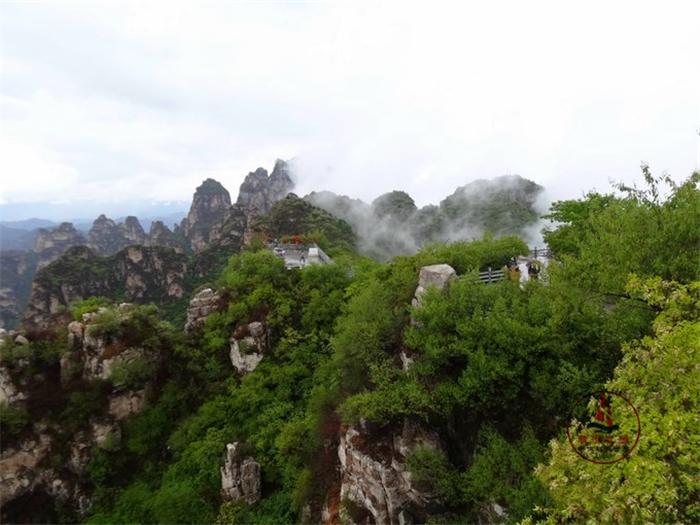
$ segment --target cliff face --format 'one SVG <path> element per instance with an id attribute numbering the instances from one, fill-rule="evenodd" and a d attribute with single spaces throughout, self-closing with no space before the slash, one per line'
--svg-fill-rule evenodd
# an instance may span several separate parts
<path id="1" fill-rule="evenodd" d="M 220 183 L 212 179 L 207 179 L 196 189 L 188 215 L 183 220 L 180 225 L 181 232 L 188 241 L 193 251 L 198 252 L 206 248 L 211 241 L 218 237 L 219 228 L 225 217 L 227 211 L 231 205 L 231 201 L 229 193 Z"/>
<path id="2" fill-rule="evenodd" d="M 76 521 L 88 514 L 93 502 L 87 469 L 89 461 L 99 449 L 113 450 L 119 446 L 122 436 L 122 421 L 143 409 L 146 403 L 146 393 L 153 385 L 167 348 L 165 336 L 154 328 L 158 321 L 146 307 L 123 304 L 84 314 L 81 319 L 57 330 L 53 344 L 65 350 L 60 358 L 42 356 L 25 337 L 24 344 L 28 350 L 21 358 L 13 357 L 12 349 L 4 355 L 0 365 L 0 395 L 10 410 L 25 414 L 27 419 L 23 429 L 5 433 L 0 454 L 0 518 L 4 522 L 25 522 L 29 517 L 42 522 L 56 522 L 55 507 L 59 507 Z M 66 421 L 61 413 L 81 408 L 85 417 L 73 417 Z M 87 396 L 94 400 L 88 414 L 80 403 Z M 12 347 L 18 345 L 6 336 L 0 339 L 0 345 Z M 28 501 L 40 501 L 33 506 Z"/>
<path id="3" fill-rule="evenodd" d="M 46 326 L 50 321 L 51 315 L 59 312 L 72 303 L 89 297 L 100 296 L 145 302 L 150 301 L 160 303 L 182 297 L 185 291 L 186 257 L 167 248 L 155 247 L 131 246 L 110 257 L 98 257 L 89 247 L 79 246 L 72 248 L 59 259 L 38 272 L 34 281 L 24 321 L 28 326 Z"/>
<path id="4" fill-rule="evenodd" d="M 39 228 L 33 249 L 38 255 L 38 266 L 41 267 L 56 259 L 69 248 L 73 246 L 86 244 L 86 239 L 74 227 L 71 223 L 65 222 L 56 228 L 52 229 Z"/>
<path id="5" fill-rule="evenodd" d="M 145 245 L 147 240 L 144 230 L 136 217 L 132 216 L 126 218 L 124 223 L 117 224 L 116 222 L 108 218 L 103 214 L 96 219 L 88 235 L 88 241 L 87 245 L 98 255 L 111 255 L 128 246 L 135 245 Z"/>
<path id="6" fill-rule="evenodd" d="M 0 328 L 11 328 L 15 326 L 21 315 L 30 293 L 32 280 L 36 270 L 37 262 L 37 256 L 32 252 L 11 251 L 0 253 Z"/>
<path id="7" fill-rule="evenodd" d="M 150 246 L 160 246 L 172 248 L 177 252 L 180 253 L 184 252 L 182 245 L 173 232 L 161 221 L 154 221 L 151 225 L 148 236 L 147 243 Z"/>
<path id="8" fill-rule="evenodd" d="M 251 219 L 268 213 L 274 203 L 285 197 L 293 189 L 294 184 L 290 176 L 291 170 L 288 163 L 278 159 L 271 174 L 262 168 L 248 174 L 240 188 L 236 204 L 240 206 Z"/>
<path id="9" fill-rule="evenodd" d="M 125 220 L 125 222 L 119 225 L 121 236 L 127 244 L 125 245 L 145 245 L 147 240 L 145 233 L 140 223 L 136 217 L 132 216 L 128 216 Z"/>

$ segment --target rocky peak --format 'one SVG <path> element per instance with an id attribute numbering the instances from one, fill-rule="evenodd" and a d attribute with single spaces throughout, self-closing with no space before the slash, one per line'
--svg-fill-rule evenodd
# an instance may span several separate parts
<path id="1" fill-rule="evenodd" d="M 38 267 L 44 266 L 57 258 L 66 250 L 70 247 L 76 245 L 85 244 L 85 239 L 75 228 L 71 222 L 63 222 L 58 227 L 51 229 L 39 228 L 34 246 L 34 250 L 38 255 Z"/>
<path id="2" fill-rule="evenodd" d="M 134 216 L 128 216 L 125 220 L 125 222 L 119 225 L 120 232 L 124 240 L 133 245 L 144 245 L 146 242 L 146 235 L 138 219 Z"/>
<path id="3" fill-rule="evenodd" d="M 111 219 L 102 214 L 94 221 L 93 225 L 88 234 L 88 246 L 101 255 L 108 255 L 114 253 L 123 247 L 122 236 L 119 226 Z"/>
<path id="4" fill-rule="evenodd" d="M 266 169 L 260 168 L 248 174 L 240 188 L 237 203 L 245 211 L 249 218 L 261 216 L 269 212 L 273 204 L 286 196 L 293 189 L 294 184 L 290 176 L 291 170 L 289 163 L 278 159 L 275 164 L 272 174 L 268 175 Z"/>
<path id="5" fill-rule="evenodd" d="M 180 226 L 182 233 L 189 242 L 192 249 L 197 252 L 207 247 L 209 243 L 217 237 L 218 229 L 223 221 L 231 204 L 230 194 L 219 182 L 208 178 L 196 189 L 188 215 L 182 221 Z"/>
<path id="6" fill-rule="evenodd" d="M 154 221 L 151 225 L 148 236 L 148 240 L 147 244 L 151 246 L 163 246 L 173 248 L 178 253 L 182 253 L 183 249 L 173 232 L 161 221 Z"/>
<path id="7" fill-rule="evenodd" d="M 70 249 L 58 259 L 38 272 L 34 280 L 24 319 L 26 325 L 34 327 L 46 327 L 52 323 L 52 316 L 59 313 L 72 303 L 94 296 L 112 297 L 119 293 L 127 300 L 143 302 L 176 300 L 184 295 L 186 267 L 186 257 L 167 248 L 156 247 L 131 246 L 110 257 L 98 257 L 89 247 L 77 246 Z"/>

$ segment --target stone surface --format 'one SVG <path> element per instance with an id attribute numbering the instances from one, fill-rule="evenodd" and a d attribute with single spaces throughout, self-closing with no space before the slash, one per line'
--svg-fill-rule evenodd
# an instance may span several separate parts
<path id="1" fill-rule="evenodd" d="M 51 451 L 52 441 L 45 428 L 40 427 L 38 434 L 27 438 L 16 446 L 7 448 L 0 453 L 0 500 L 4 511 L 6 506 L 18 498 L 38 490 L 42 490 L 59 502 L 70 506 L 81 516 L 85 516 L 90 509 L 91 501 L 75 481 L 47 466 L 48 457 Z M 75 458 L 71 450 L 71 457 L 67 466 L 71 471 L 74 462 L 85 464 L 85 445 L 75 445 Z"/>
<path id="2" fill-rule="evenodd" d="M 39 228 L 33 250 L 37 253 L 38 259 L 38 267 L 42 267 L 56 259 L 69 248 L 73 246 L 85 244 L 86 240 L 75 228 L 72 223 L 64 222 L 57 227 L 52 229 Z"/>
<path id="3" fill-rule="evenodd" d="M 436 288 L 439 290 L 445 290 L 451 281 L 456 278 L 456 271 L 450 266 L 446 264 L 435 264 L 437 265 L 426 266 L 421 268 L 419 275 L 418 285 L 416 289 L 412 303 L 413 307 L 420 307 L 421 303 L 421 298 L 425 293 L 428 288 Z"/>
<path id="4" fill-rule="evenodd" d="M 137 218 L 134 216 L 128 216 L 123 224 L 118 225 L 122 237 L 124 240 L 126 245 L 145 245 L 147 240 L 145 232 Z"/>
<path id="5" fill-rule="evenodd" d="M 184 294 L 187 257 L 168 248 L 132 246 L 109 258 L 98 257 L 90 248 L 79 246 L 70 249 L 60 258 L 38 272 L 34 280 L 23 323 L 33 327 L 45 327 L 51 323 L 51 316 L 62 311 L 72 303 L 94 296 L 112 297 L 119 291 L 128 301 L 153 302 L 179 298 Z"/>
<path id="6" fill-rule="evenodd" d="M 222 305 L 222 299 L 221 295 L 210 288 L 205 288 L 194 295 L 190 301 L 187 311 L 186 321 L 184 331 L 189 334 L 195 332 L 203 326 L 206 319 L 210 314 L 221 309 Z"/>
<path id="7" fill-rule="evenodd" d="M 143 408 L 145 404 L 145 390 L 141 390 L 137 391 L 126 391 L 111 397 L 110 396 L 108 413 L 117 420 L 121 420 L 133 414 L 140 412 Z"/>
<path id="8" fill-rule="evenodd" d="M 237 328 L 230 339 L 230 356 L 231 362 L 234 367 L 239 373 L 243 374 L 251 372 L 258 366 L 267 351 L 268 339 L 267 329 L 263 322 L 252 322 L 246 325 L 242 325 Z"/>
<path id="9" fill-rule="evenodd" d="M 206 248 L 217 236 L 218 231 L 225 218 L 226 212 L 232 204 L 229 193 L 219 182 L 209 178 L 204 181 L 195 191 L 189 213 L 182 221 L 180 225 L 180 230 L 189 243 L 193 251 L 197 252 Z"/>
<path id="10" fill-rule="evenodd" d="M 150 246 L 161 246 L 173 248 L 178 253 L 183 253 L 184 251 L 182 246 L 172 231 L 161 221 L 154 221 L 151 225 L 148 236 L 147 243 Z"/>
<path id="11" fill-rule="evenodd" d="M 0 363 L 0 404 L 6 404 L 11 405 L 26 399 L 26 394 L 21 391 L 14 383 L 8 369 Z"/>
<path id="12" fill-rule="evenodd" d="M 361 426 L 357 427 L 352 426 L 342 429 L 338 451 L 341 479 L 340 500 L 352 502 L 353 509 L 349 517 L 352 522 L 366 521 L 374 523 L 397 524 L 420 522 L 426 506 L 437 500 L 433 495 L 422 490 L 414 484 L 406 465 L 406 459 L 410 452 L 420 445 L 436 448 L 441 447 L 437 435 L 426 431 L 412 423 L 405 421 L 402 428 L 396 432 L 380 435 L 373 435 Z"/>
<path id="13" fill-rule="evenodd" d="M 250 457 L 243 459 L 239 452 L 239 444 L 235 442 L 226 445 L 226 455 L 224 465 L 220 470 L 221 474 L 221 494 L 224 501 L 238 502 L 243 501 L 249 505 L 259 501 L 261 494 L 261 489 L 260 466 L 254 459 Z"/>
<path id="14" fill-rule="evenodd" d="M 30 294 L 32 281 L 36 271 L 38 255 L 33 252 L 9 251 L 2 251 L 0 255 L 0 327 L 14 328 L 21 317 Z"/>

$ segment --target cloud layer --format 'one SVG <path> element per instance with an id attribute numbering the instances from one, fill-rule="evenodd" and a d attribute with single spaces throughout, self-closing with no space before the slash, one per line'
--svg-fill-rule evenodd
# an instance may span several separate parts
<path id="1" fill-rule="evenodd" d="M 275 158 L 298 158 L 298 193 L 327 189 L 367 200 L 394 189 L 406 190 L 420 205 L 435 201 L 471 180 L 516 172 L 543 185 L 556 197 L 576 196 L 593 187 L 606 190 L 609 179 L 638 181 L 641 160 L 681 180 L 695 167 L 700 116 L 700 62 L 697 55 L 698 2 L 645 5 L 638 2 L 587 3 L 575 9 L 560 2 L 436 3 L 337 3 L 130 2 L 10 3 L 0 5 L 0 119 L 1 202 L 70 201 L 188 200 L 202 179 L 212 176 L 234 192 L 247 172 L 259 166 L 271 169 Z"/>

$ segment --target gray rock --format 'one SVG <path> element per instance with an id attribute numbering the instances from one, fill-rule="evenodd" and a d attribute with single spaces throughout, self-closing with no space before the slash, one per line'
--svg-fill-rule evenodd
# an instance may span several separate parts
<path id="1" fill-rule="evenodd" d="M 193 333 L 202 327 L 210 314 L 220 310 L 222 306 L 222 299 L 221 295 L 210 288 L 205 288 L 194 295 L 190 301 L 187 311 L 186 323 L 184 329 L 185 333 Z"/>
<path id="2" fill-rule="evenodd" d="M 14 340 L 15 344 L 22 345 L 28 345 L 29 341 L 25 336 L 20 334 L 16 336 Z"/>
<path id="3" fill-rule="evenodd" d="M 435 496 L 416 487 L 406 466 L 406 457 L 419 445 L 437 448 L 441 446 L 436 434 L 428 432 L 406 420 L 401 431 L 393 434 L 376 437 L 368 435 L 365 429 L 353 426 L 346 428 L 341 435 L 338 450 L 341 480 L 340 499 L 349 501 L 372 517 L 372 522 L 387 524 L 403 524 L 411 521 L 411 513 L 419 511 L 431 502 L 437 501 Z"/>
<path id="4" fill-rule="evenodd" d="M 258 501 L 261 495 L 261 489 L 260 466 L 254 459 L 250 457 L 242 459 L 239 453 L 239 444 L 235 442 L 226 445 L 226 455 L 224 465 L 220 470 L 221 474 L 221 492 L 222 498 L 226 501 L 236 502 L 243 501 L 250 505 Z"/>
<path id="5" fill-rule="evenodd" d="M 263 358 L 268 349 L 268 338 L 267 329 L 264 323 L 260 322 L 253 322 L 246 325 L 239 326 L 230 339 L 230 359 L 233 366 L 239 373 L 244 374 L 251 372 L 256 368 Z"/>

